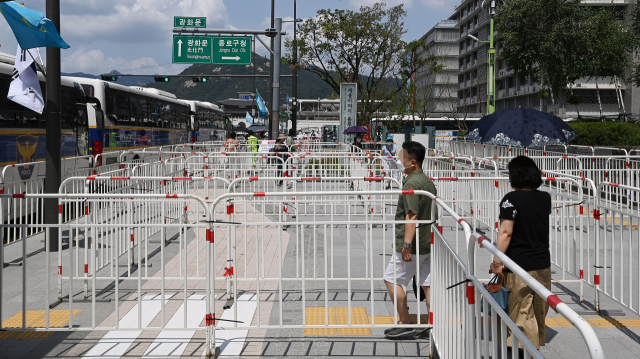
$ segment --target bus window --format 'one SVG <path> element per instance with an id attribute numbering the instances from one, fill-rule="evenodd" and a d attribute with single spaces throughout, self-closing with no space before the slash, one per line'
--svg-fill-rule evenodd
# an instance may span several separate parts
<path id="1" fill-rule="evenodd" d="M 96 123 L 96 129 L 99 131 L 103 131 L 105 127 L 104 122 L 104 115 L 103 111 L 99 109 L 95 109 Z"/>
<path id="2" fill-rule="evenodd" d="M 108 118 L 112 121 L 114 125 L 130 125 L 131 123 L 129 97 L 127 94 L 121 93 L 110 89 L 106 89 L 106 114 Z"/>
<path id="3" fill-rule="evenodd" d="M 133 123 L 139 126 L 147 126 L 147 110 L 146 99 L 141 97 L 134 96 L 130 96 L 131 112 L 131 116 Z"/>

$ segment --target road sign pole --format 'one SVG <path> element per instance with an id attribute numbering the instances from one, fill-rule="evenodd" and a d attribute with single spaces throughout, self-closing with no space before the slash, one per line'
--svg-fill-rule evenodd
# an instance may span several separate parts
<path id="1" fill-rule="evenodd" d="M 270 40 L 270 76 L 269 85 L 273 88 L 274 82 L 274 37 L 271 37 Z M 271 0 L 271 28 L 275 28 L 275 0 Z M 268 100 L 272 106 L 275 101 L 272 95 Z M 274 132 L 269 131 L 270 135 Z M 276 119 L 280 117 L 276 115 Z M 271 140 L 276 139 L 270 137 Z M 273 113 L 272 116 L 273 119 Z"/>
<path id="2" fill-rule="evenodd" d="M 297 18 L 297 7 L 296 0 L 294 0 L 294 23 L 293 21 L 294 29 L 293 56 L 293 60 L 294 64 L 293 69 L 293 79 L 292 88 L 293 96 L 292 100 L 291 127 L 294 131 L 297 131 L 297 100 L 298 96 L 297 91 L 297 60 L 298 62 L 297 53 L 297 36 L 296 32 Z"/>
<path id="3" fill-rule="evenodd" d="M 46 67 L 47 71 L 46 92 L 46 159 L 45 166 L 46 170 L 45 189 L 45 193 L 58 193 L 61 181 L 61 68 L 60 49 L 56 48 L 48 47 L 46 55 Z M 45 224 L 54 224 L 58 223 L 58 206 L 57 199 L 44 199 L 45 213 Z M 60 32 L 60 0 L 48 0 L 46 6 L 47 16 Z M 47 239 L 50 251 L 55 252 L 59 251 L 58 244 L 58 230 L 52 227 L 47 230 Z"/>
<path id="4" fill-rule="evenodd" d="M 269 128 L 269 136 L 270 140 L 276 140 L 279 133 L 279 109 L 280 87 L 280 74 L 281 52 L 281 40 L 282 18 L 276 18 L 275 23 L 276 35 L 274 39 L 274 52 L 273 56 L 274 60 L 272 63 L 273 75 L 273 83 L 271 120 Z"/>

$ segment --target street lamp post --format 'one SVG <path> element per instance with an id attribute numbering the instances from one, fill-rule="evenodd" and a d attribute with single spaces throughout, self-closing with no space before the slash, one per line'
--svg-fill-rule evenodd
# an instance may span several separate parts
<path id="1" fill-rule="evenodd" d="M 290 21 L 283 21 L 283 23 L 289 22 L 293 22 L 294 27 L 293 28 L 294 35 L 293 46 L 293 63 L 294 65 L 292 71 L 293 82 L 292 83 L 292 108 L 291 115 L 292 129 L 297 132 L 297 63 L 298 59 L 297 54 L 297 36 L 296 31 L 298 22 L 302 22 L 303 20 L 297 18 L 297 7 L 296 0 L 294 0 L 294 20 Z"/>
<path id="2" fill-rule="evenodd" d="M 488 68 L 487 79 L 487 114 L 491 114 L 495 112 L 495 93 L 496 85 L 495 87 L 496 79 L 495 73 L 496 67 L 496 55 L 494 45 L 494 17 L 496 8 L 496 4 L 495 0 L 485 0 L 482 4 L 483 9 L 486 2 L 489 1 L 489 9 L 488 14 L 490 18 L 489 41 L 481 41 L 471 35 L 467 35 L 479 42 L 489 42 L 489 48 L 487 54 L 487 64 Z"/>
<path id="3" fill-rule="evenodd" d="M 292 73 L 293 77 L 292 90 L 292 110 L 291 115 L 292 129 L 297 132 L 297 36 L 296 32 L 297 24 L 297 7 L 296 0 L 294 0 L 294 20 L 293 27 L 294 35 L 293 58 L 294 65 Z"/>

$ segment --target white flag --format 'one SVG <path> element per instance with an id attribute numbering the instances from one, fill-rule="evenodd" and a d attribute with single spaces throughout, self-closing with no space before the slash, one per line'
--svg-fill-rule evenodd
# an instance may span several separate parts
<path id="1" fill-rule="evenodd" d="M 44 102 L 36 69 L 33 53 L 29 50 L 22 50 L 18 44 L 13 75 L 7 98 L 36 112 L 42 114 L 44 107 Z"/>

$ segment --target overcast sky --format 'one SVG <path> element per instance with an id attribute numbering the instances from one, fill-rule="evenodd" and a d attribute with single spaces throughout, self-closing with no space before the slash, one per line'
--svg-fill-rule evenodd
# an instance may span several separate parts
<path id="1" fill-rule="evenodd" d="M 61 0 L 61 32 L 63 39 L 72 47 L 62 51 L 62 72 L 82 72 L 94 74 L 106 73 L 115 69 L 123 73 L 142 74 L 176 74 L 188 66 L 171 64 L 172 54 L 171 43 L 173 23 L 173 16 L 207 16 L 207 28 L 266 29 L 270 24 L 270 0 Z M 405 21 L 407 32 L 404 39 L 408 41 L 419 38 L 440 20 L 448 18 L 460 0 L 386 0 L 389 5 L 404 4 L 408 15 Z M 319 8 L 357 9 L 362 5 L 371 5 L 377 0 L 297 0 L 298 18 L 306 19 L 315 15 Z M 5 19 L 0 15 L 0 52 L 15 54 L 17 42 Z M 275 15 L 286 20 L 293 19 L 293 0 L 276 0 Z M 23 0 L 26 7 L 45 12 L 45 0 Z M 257 47 L 257 53 L 267 55 L 266 49 Z M 293 26 L 289 23 L 284 26 L 290 34 Z"/>

